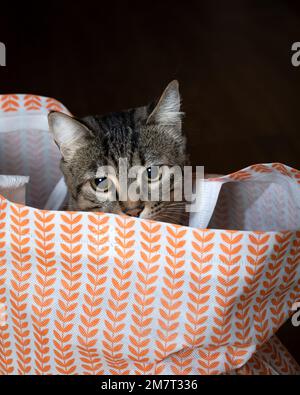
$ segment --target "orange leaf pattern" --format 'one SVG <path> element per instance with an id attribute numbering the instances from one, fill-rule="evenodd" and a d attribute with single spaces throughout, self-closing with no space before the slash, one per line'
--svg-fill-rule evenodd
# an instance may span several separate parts
<path id="1" fill-rule="evenodd" d="M 12 354 L 10 336 L 8 331 L 7 316 L 7 309 L 6 304 L 7 300 L 6 293 L 6 285 L 5 287 L 6 280 L 7 268 L 6 264 L 7 260 L 6 256 L 5 227 L 6 213 L 4 210 L 8 204 L 3 200 L 1 198 L 0 203 L 0 372 L 2 375 L 9 374 L 13 373 L 12 358 Z"/>
<path id="2" fill-rule="evenodd" d="M 166 249 L 167 253 L 165 257 L 166 263 L 164 267 L 165 272 L 163 279 L 162 296 L 160 300 L 161 306 L 159 309 L 160 317 L 158 320 L 159 328 L 157 331 L 156 349 L 155 353 L 158 362 L 163 361 L 169 355 L 175 352 L 177 347 L 181 344 L 176 340 L 179 335 L 178 330 L 182 304 L 182 290 L 184 283 L 184 264 L 185 246 L 186 242 L 184 238 L 187 230 L 175 225 L 169 225 L 165 227 L 167 232 L 166 239 L 167 244 Z M 156 372 L 163 373 L 165 363 L 158 363 Z"/>
<path id="3" fill-rule="evenodd" d="M 101 313 L 103 301 L 103 295 L 107 279 L 106 274 L 108 268 L 107 264 L 109 256 L 108 257 L 109 246 L 107 245 L 109 228 L 108 223 L 109 217 L 98 215 L 95 217 L 90 215 L 88 228 L 89 232 L 88 258 L 89 262 L 87 266 L 88 271 L 87 276 L 88 280 L 86 284 L 86 293 L 84 296 L 84 302 L 82 306 L 82 313 L 80 317 L 81 323 L 79 326 L 78 346 L 81 357 L 80 357 L 84 374 L 89 374 L 98 375 L 104 373 L 102 366 L 100 355 L 96 346 L 100 320 L 99 316 Z"/>
<path id="4" fill-rule="evenodd" d="M 135 374 L 149 374 L 153 373 L 154 362 L 149 363 L 149 347 L 151 336 L 153 336 L 152 325 L 153 320 L 152 315 L 154 310 L 153 303 L 155 299 L 155 294 L 157 287 L 160 253 L 161 245 L 159 244 L 161 237 L 160 231 L 161 225 L 154 222 L 141 222 L 142 229 L 140 233 L 141 241 L 140 261 L 138 262 L 139 268 L 137 275 L 137 281 L 135 285 L 136 291 L 134 296 L 135 302 L 133 306 L 131 332 L 129 349 L 130 353 L 129 358 L 132 360 L 135 367 Z"/>
<path id="5" fill-rule="evenodd" d="M 32 267 L 29 241 L 30 243 L 29 232 L 29 221 L 28 217 L 29 209 L 14 204 L 11 208 L 10 218 L 11 228 L 11 263 L 13 267 L 11 275 L 11 282 L 10 297 L 11 309 L 10 313 L 12 318 L 15 342 L 16 352 L 18 358 L 17 362 L 18 368 L 17 370 L 18 374 L 30 374 L 32 366 L 30 330 L 28 308 L 27 300 L 30 288 L 30 282 L 32 274 Z"/>
<path id="6" fill-rule="evenodd" d="M 217 230 L 200 230 L 107 214 L 50 212 L 17 205 L 1 198 L 0 223 L 0 299 L 5 308 L 6 324 L 0 327 L 0 373 L 5 374 L 172 374 L 219 374 L 241 368 L 248 372 L 266 371 L 256 354 L 288 317 L 291 306 L 300 296 L 299 278 L 300 242 L 299 232 L 244 232 Z"/>
<path id="7" fill-rule="evenodd" d="M 9 95 L 1 95 L 0 98 L 0 104 L 2 111 L 7 112 L 16 112 L 19 110 L 20 106 L 20 96 L 15 94 L 11 94 Z"/>
<path id="8" fill-rule="evenodd" d="M 124 354 L 124 343 L 122 343 L 125 337 L 125 323 L 128 313 L 128 308 L 129 292 L 131 281 L 134 250 L 134 220 L 124 217 L 116 217 L 116 225 L 114 265 L 111 275 L 111 286 L 109 290 L 109 295 L 106 306 L 106 311 L 105 328 L 103 332 L 104 338 L 102 342 L 103 346 L 103 354 L 110 374 L 114 375 L 125 374 L 129 374 L 130 370 L 128 368 L 129 363 Z"/>
<path id="9" fill-rule="evenodd" d="M 35 371 L 36 374 L 47 374 L 51 367 L 49 363 L 50 359 L 49 336 L 49 330 L 48 326 L 49 320 L 49 316 L 52 312 L 54 288 L 56 280 L 56 274 L 57 270 L 56 266 L 54 246 L 54 229 L 55 225 L 52 222 L 54 215 L 49 212 L 35 212 L 35 221 L 36 231 L 35 229 L 36 257 L 37 261 L 35 283 L 35 294 L 33 298 L 32 313 L 32 321 L 36 346 L 35 355 L 35 362 L 36 366 Z"/>
<path id="10" fill-rule="evenodd" d="M 82 247 L 81 240 L 82 236 L 81 234 L 82 224 L 80 223 L 81 215 L 69 212 L 61 216 L 62 222 L 60 225 L 62 232 L 60 236 L 62 240 L 61 247 L 61 257 L 60 261 L 61 271 L 61 284 L 59 293 L 58 308 L 56 312 L 56 316 L 54 334 L 55 339 L 53 343 L 55 348 L 54 348 L 56 368 L 57 372 L 61 374 L 76 374 L 76 365 L 74 356 L 73 343 L 73 335 L 72 330 L 74 326 L 75 311 L 78 306 L 79 291 L 81 284 L 80 280 L 82 275 L 81 251 Z"/>

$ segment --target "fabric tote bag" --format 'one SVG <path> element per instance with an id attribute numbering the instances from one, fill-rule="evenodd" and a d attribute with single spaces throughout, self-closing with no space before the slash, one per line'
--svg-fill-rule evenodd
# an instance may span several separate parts
<path id="1" fill-rule="evenodd" d="M 47 115 L 48 110 L 69 111 L 56 100 L 32 95 L 2 95 L 0 101 L 0 374 L 201 374 L 299 374 L 299 367 L 274 334 L 291 315 L 295 304 L 300 298 L 300 172 L 282 164 L 258 164 L 226 176 L 205 180 L 200 214 L 194 214 L 188 227 L 111 214 L 59 211 L 55 205 L 62 205 L 64 198 L 59 163 L 59 153 L 48 132 Z"/>

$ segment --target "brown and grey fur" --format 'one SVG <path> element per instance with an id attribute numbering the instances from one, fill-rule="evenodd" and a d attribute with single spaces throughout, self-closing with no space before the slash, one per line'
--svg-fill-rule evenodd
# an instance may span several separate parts
<path id="1" fill-rule="evenodd" d="M 94 211 L 133 215 L 156 220 L 181 224 L 185 224 L 187 218 L 184 202 L 162 202 L 140 201 L 136 202 L 128 201 L 99 201 L 89 182 L 96 175 L 98 167 L 107 165 L 114 166 L 117 171 L 119 158 L 126 158 L 129 166 L 141 165 L 147 167 L 158 165 L 178 166 L 183 167 L 186 163 L 185 138 L 182 132 L 180 105 L 180 98 L 177 81 L 172 81 L 165 90 L 158 102 L 147 106 L 100 116 L 90 116 L 77 120 L 62 113 L 54 112 L 49 113 L 49 125 L 55 141 L 59 147 L 62 155 L 61 166 L 69 192 L 69 210 Z"/>

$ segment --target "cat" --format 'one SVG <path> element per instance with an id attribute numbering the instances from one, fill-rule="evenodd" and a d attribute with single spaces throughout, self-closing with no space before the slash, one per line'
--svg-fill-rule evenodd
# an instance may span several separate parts
<path id="1" fill-rule="evenodd" d="M 182 118 L 183 114 L 180 110 L 181 104 L 178 81 L 173 80 L 166 88 L 158 101 L 145 106 L 101 116 L 88 116 L 81 119 L 77 119 L 62 113 L 53 111 L 48 114 L 49 129 L 61 153 L 61 168 L 68 190 L 69 199 L 68 210 L 75 211 L 92 211 L 122 214 L 164 222 L 186 225 L 188 216 L 185 210 L 184 200 L 156 201 L 143 200 L 133 201 L 129 199 L 123 201 L 118 199 L 112 201 L 102 196 L 108 194 L 108 186 L 112 184 L 117 192 L 120 187 L 117 179 L 106 174 L 99 175 L 99 168 L 103 166 L 113 166 L 117 175 L 119 158 L 127 159 L 128 167 L 141 165 L 147 169 L 146 174 L 151 183 L 160 189 L 161 175 L 160 170 L 156 171 L 156 177 L 153 173 L 154 166 L 178 166 L 182 169 L 187 162 L 186 147 L 186 139 L 182 131 Z M 171 187 L 172 197 L 176 188 L 173 180 Z"/>

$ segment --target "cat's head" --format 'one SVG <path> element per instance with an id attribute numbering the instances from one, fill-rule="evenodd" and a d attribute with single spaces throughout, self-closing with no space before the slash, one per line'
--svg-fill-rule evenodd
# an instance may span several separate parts
<path id="1" fill-rule="evenodd" d="M 183 167 L 186 161 L 185 144 L 185 138 L 182 133 L 182 113 L 180 109 L 180 96 L 177 81 L 172 81 L 167 87 L 158 101 L 147 106 L 101 116 L 89 116 L 79 120 L 58 112 L 51 112 L 48 117 L 50 129 L 62 155 L 61 166 L 69 192 L 69 209 L 73 210 L 106 212 L 129 215 L 175 223 L 186 223 L 186 214 L 184 208 L 184 202 L 173 202 L 172 195 L 176 187 L 171 179 L 171 201 L 152 201 L 148 199 L 131 199 L 130 195 L 124 200 L 120 200 L 119 159 L 126 160 L 128 169 L 134 166 L 143 166 L 146 170 L 141 178 L 128 180 L 129 188 L 131 182 L 150 182 L 152 188 L 161 188 L 162 175 L 156 166 Z M 108 172 L 104 167 L 114 168 L 115 176 Z M 113 189 L 114 200 L 110 195 Z"/>

